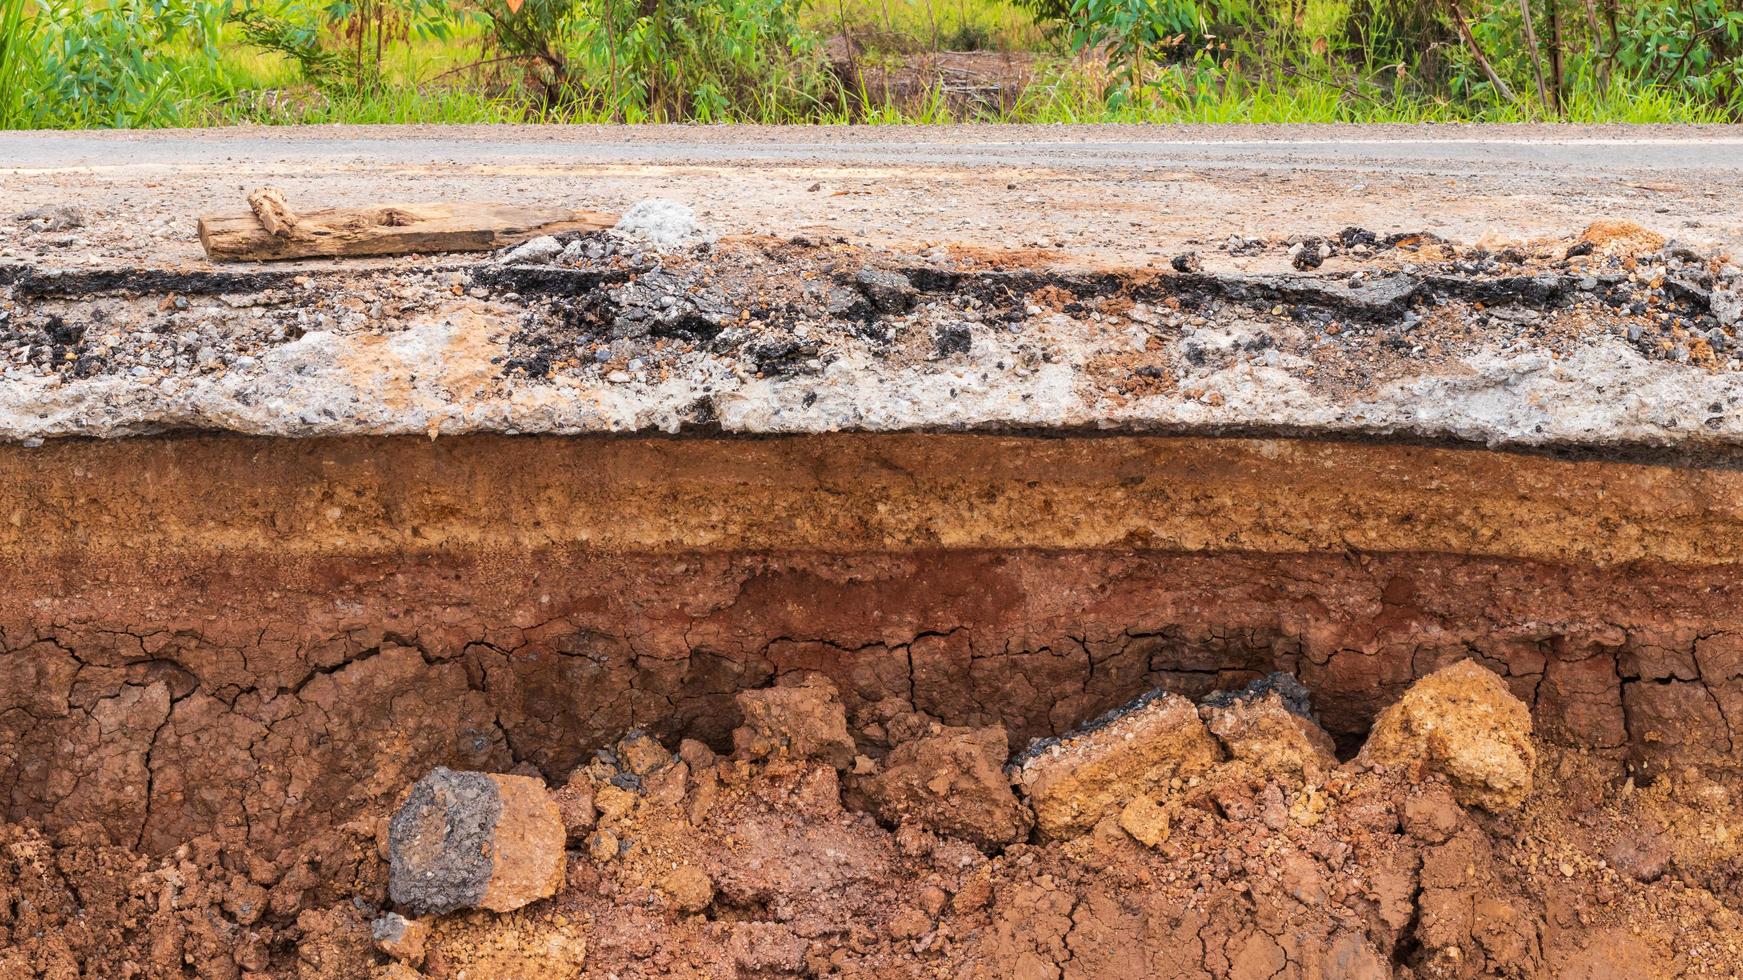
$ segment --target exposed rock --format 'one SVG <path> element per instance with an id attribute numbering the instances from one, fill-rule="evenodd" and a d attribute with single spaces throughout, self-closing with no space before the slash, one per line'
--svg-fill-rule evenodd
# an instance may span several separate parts
<path id="1" fill-rule="evenodd" d="M 1292 266 L 1297 270 L 1308 271 L 1319 268 L 1330 253 L 1329 245 L 1320 239 L 1314 238 L 1293 244 L 1288 251 Z"/>
<path id="2" fill-rule="evenodd" d="M 1291 712 L 1308 719 L 1312 718 L 1311 694 L 1305 685 L 1292 673 L 1277 671 L 1255 679 L 1239 690 L 1217 690 L 1200 699 L 1200 708 L 1226 708 L 1239 702 L 1263 698 L 1267 694 L 1274 692 L 1282 699 L 1283 706 Z"/>
<path id="3" fill-rule="evenodd" d="M 677 754 L 688 766 L 693 774 L 714 766 L 717 761 L 716 753 L 704 743 L 695 739 L 685 738 L 680 743 Z"/>
<path id="4" fill-rule="evenodd" d="M 687 864 L 674 869 L 661 880 L 661 887 L 671 898 L 679 910 L 691 913 L 701 912 L 711 904 L 714 894 L 714 884 L 708 875 L 700 868 Z"/>
<path id="5" fill-rule="evenodd" d="M 613 230 L 619 234 L 641 239 L 662 248 L 674 248 L 708 237 L 690 206 L 673 200 L 658 198 L 648 198 L 633 204 L 621 217 Z"/>
<path id="6" fill-rule="evenodd" d="M 1495 811 L 1517 809 L 1531 791 L 1536 752 L 1531 742 L 1532 725 L 1529 709 L 1510 692 L 1500 677 L 1470 659 L 1446 667 L 1415 682 L 1396 703 L 1380 714 L 1360 755 L 1362 762 L 1391 765 L 1413 761 L 1448 777 L 1458 802 Z"/>
<path id="7" fill-rule="evenodd" d="M 1144 696 L 1098 720 L 1092 726 L 1059 741 L 1036 745 L 1018 764 L 1015 780 L 1028 797 L 1041 833 L 1050 839 L 1083 833 L 1139 795 L 1166 795 L 1173 782 L 1208 770 L 1218 759 L 1218 749 L 1190 700 L 1160 690 Z"/>
<path id="8" fill-rule="evenodd" d="M 603 862 L 613 860 L 621 854 L 621 843 L 616 834 L 609 830 L 599 830 L 590 835 L 586 841 L 586 848 L 591 857 L 596 861 Z"/>
<path id="9" fill-rule="evenodd" d="M 1729 288 L 1716 290 L 1711 293 L 1709 302 L 1713 314 L 1721 326 L 1734 326 L 1743 322 L 1743 282 L 1736 282 Z"/>
<path id="10" fill-rule="evenodd" d="M 860 290 L 878 311 L 887 315 L 898 315 L 907 311 L 913 304 L 917 291 L 907 276 L 898 273 L 867 267 L 858 272 L 855 281 Z"/>
<path id="11" fill-rule="evenodd" d="M 14 220 L 27 225 L 30 230 L 38 232 L 57 232 L 78 229 L 85 225 L 84 212 L 79 207 L 69 204 L 46 205 L 14 215 Z"/>
<path id="12" fill-rule="evenodd" d="M 634 809 L 638 799 L 638 794 L 635 788 L 628 787 L 621 785 L 614 779 L 613 783 L 599 787 L 594 796 L 594 806 L 598 813 L 600 822 L 609 825 L 622 819 Z"/>
<path id="13" fill-rule="evenodd" d="M 1663 876 L 1673 857 L 1672 850 L 1662 830 L 1655 825 L 1647 824 L 1639 828 L 1637 832 L 1620 836 L 1605 853 L 1606 862 L 1618 872 L 1642 883 L 1651 883 Z"/>
<path id="14" fill-rule="evenodd" d="M 1120 812 L 1119 826 L 1135 839 L 1149 847 L 1156 847 L 1166 841 L 1171 829 L 1171 823 L 1167 810 L 1148 795 L 1140 795 L 1133 798 Z"/>
<path id="15" fill-rule="evenodd" d="M 640 777 L 646 777 L 674 761 L 674 755 L 661 744 L 659 740 L 644 731 L 637 730 L 627 735 L 616 744 L 616 756 L 624 769 Z"/>
<path id="16" fill-rule="evenodd" d="M 968 353 L 972 350 L 973 336 L 971 325 L 963 322 L 954 322 L 938 325 L 933 334 L 934 356 L 941 358 Z"/>
<path id="17" fill-rule="evenodd" d="M 835 685 L 820 677 L 808 677 L 789 685 L 740 692 L 736 698 L 744 723 L 732 733 L 735 753 L 742 758 L 765 758 L 779 754 L 824 760 L 841 770 L 851 765 L 856 747 L 847 729 L 845 710 Z"/>
<path id="18" fill-rule="evenodd" d="M 870 780 L 867 792 L 880 818 L 893 824 L 911 818 L 936 833 L 965 839 L 984 849 L 995 849 L 1027 837 L 1032 823 L 1031 816 L 1012 791 L 1003 769 L 1009 747 L 1004 727 L 994 726 L 982 728 L 945 728 L 897 746 L 885 760 L 882 770 Z"/>
<path id="19" fill-rule="evenodd" d="M 564 785 L 551 796 L 556 806 L 569 844 L 576 844 L 582 841 L 595 824 L 596 814 L 594 799 L 594 783 L 585 770 L 578 768 Z"/>
<path id="20" fill-rule="evenodd" d="M 425 955 L 425 948 L 430 932 L 429 924 L 421 920 L 406 918 L 397 913 L 389 912 L 376 918 L 371 925 L 371 933 L 377 948 L 392 959 L 414 966 L 421 964 Z"/>
<path id="21" fill-rule="evenodd" d="M 1234 698 L 1226 706 L 1201 708 L 1210 732 L 1218 738 L 1232 759 L 1249 763 L 1264 773 L 1286 775 L 1315 782 L 1336 767 L 1335 747 L 1329 735 L 1310 719 L 1291 710 L 1279 691 L 1272 690 L 1259 697 Z"/>
<path id="22" fill-rule="evenodd" d="M 556 238 L 547 235 L 534 238 L 508 251 L 503 257 L 503 262 L 511 264 L 542 264 L 552 262 L 563 250 L 564 246 Z"/>
<path id="23" fill-rule="evenodd" d="M 439 766 L 416 783 L 389 825 L 390 895 L 394 903 L 418 915 L 439 914 L 469 908 L 509 911 L 554 894 L 563 883 L 565 831 L 561 815 L 539 781 L 527 777 L 454 771 Z"/>

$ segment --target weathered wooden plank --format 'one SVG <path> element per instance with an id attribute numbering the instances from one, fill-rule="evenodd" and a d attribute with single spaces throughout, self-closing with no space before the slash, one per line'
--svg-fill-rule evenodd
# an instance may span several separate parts
<path id="1" fill-rule="evenodd" d="M 281 215 L 273 211 L 273 225 L 289 218 L 288 234 L 276 235 L 256 213 L 202 217 L 199 222 L 199 237 L 208 257 L 215 261 L 266 261 L 320 257 L 372 256 L 424 252 L 482 251 L 512 245 L 540 235 L 605 229 L 616 225 L 616 214 L 489 203 L 396 204 L 292 213 L 286 207 Z"/>
<path id="2" fill-rule="evenodd" d="M 288 238 L 294 234 L 299 218 L 288 206 L 280 190 L 269 187 L 256 190 L 248 196 L 248 202 L 257 220 L 268 233 L 279 238 Z"/>

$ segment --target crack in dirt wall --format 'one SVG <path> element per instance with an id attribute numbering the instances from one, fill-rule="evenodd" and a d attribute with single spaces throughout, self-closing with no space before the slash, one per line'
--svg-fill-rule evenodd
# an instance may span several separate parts
<path id="1" fill-rule="evenodd" d="M 916 710 L 951 725 L 1004 724 L 1014 744 L 1063 731 L 1155 685 L 1197 696 L 1282 669 L 1304 680 L 1332 734 L 1353 741 L 1410 680 L 1471 655 L 1498 672 L 1533 710 L 1542 735 L 1650 773 L 1669 765 L 1735 766 L 1733 733 L 1743 721 L 1743 533 L 1736 473 L 1405 446 L 1230 440 L 842 436 L 774 441 L 517 439 L 282 441 L 206 438 L 63 444 L 0 452 L 11 511 L 0 527 L 5 583 L 0 598 L 0 796 L 7 818 L 61 827 L 92 819 L 153 854 L 210 831 L 268 855 L 384 802 L 432 765 L 503 771 L 527 763 L 558 781 L 596 746 L 633 727 L 726 743 L 734 693 L 794 671 L 821 671 L 841 688 L 857 738 L 876 751 L 891 718 Z"/>

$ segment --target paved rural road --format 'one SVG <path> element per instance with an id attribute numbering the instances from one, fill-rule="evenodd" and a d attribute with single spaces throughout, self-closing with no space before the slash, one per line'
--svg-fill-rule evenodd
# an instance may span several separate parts
<path id="1" fill-rule="evenodd" d="M 785 127 L 270 127 L 114 133 L 0 133 L 0 210 L 77 199 L 97 214 L 83 246 L 85 261 L 189 261 L 199 257 L 189 232 L 195 214 L 237 210 L 247 189 L 270 181 L 302 204 L 464 198 L 618 209 L 654 194 L 689 201 L 721 232 L 828 233 L 905 245 L 949 242 L 987 247 L 1064 249 L 1083 262 L 1153 261 L 1170 250 L 1240 234 L 1264 237 L 1332 232 L 1351 224 L 1383 230 L 1426 230 L 1466 240 L 1567 234 L 1598 218 L 1625 218 L 1692 241 L 1743 247 L 1743 127 L 1345 126 L 1153 127 L 1149 126 Z M 19 256 L 21 244 L 0 237 L 0 255 Z"/>
<path id="2" fill-rule="evenodd" d="M 888 165 L 1103 167 L 1176 167 L 1184 165 L 1261 169 L 1313 167 L 1406 169 L 1481 174 L 1522 167 L 1593 173 L 1635 170 L 1743 173 L 1743 131 L 1737 128 L 1467 127 L 1237 126 L 1233 127 L 1081 126 L 795 128 L 775 127 L 419 127 L 256 128 L 148 133 L 0 133 L 0 159 L 17 168 L 88 166 L 169 166 L 243 160 L 314 162 L 365 158 L 381 164 L 452 163 L 565 160 L 588 163 L 771 163 L 848 162 Z"/>

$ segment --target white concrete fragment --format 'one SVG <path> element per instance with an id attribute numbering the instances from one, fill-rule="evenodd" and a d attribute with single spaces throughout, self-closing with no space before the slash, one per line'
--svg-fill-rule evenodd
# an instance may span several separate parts
<path id="1" fill-rule="evenodd" d="M 690 206 L 676 201 L 660 198 L 648 198 L 634 204 L 622 215 L 614 229 L 616 233 L 648 242 L 660 248 L 674 248 L 709 238 Z"/>
<path id="2" fill-rule="evenodd" d="M 550 262 L 563 251 L 563 245 L 553 236 L 539 236 L 528 241 L 511 250 L 503 258 L 504 264 L 541 264 Z"/>

